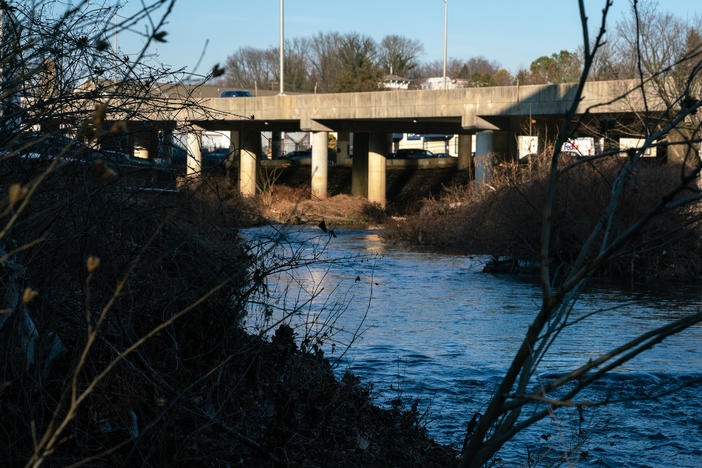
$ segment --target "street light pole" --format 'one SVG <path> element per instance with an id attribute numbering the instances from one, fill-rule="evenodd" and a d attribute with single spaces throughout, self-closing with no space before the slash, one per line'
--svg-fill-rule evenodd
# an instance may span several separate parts
<path id="1" fill-rule="evenodd" d="M 444 0 L 445 7 L 444 22 L 444 37 L 443 60 L 443 89 L 446 90 L 447 88 L 447 76 L 446 72 L 447 62 L 447 0 Z"/>
<path id="2" fill-rule="evenodd" d="M 114 43 L 113 66 L 113 82 L 116 83 L 117 81 L 117 13 L 115 10 L 114 17 Z"/>
<path id="3" fill-rule="evenodd" d="M 279 49 L 280 53 L 279 60 L 280 75 L 279 84 L 279 94 L 284 94 L 284 0 L 280 0 L 280 42 Z"/>

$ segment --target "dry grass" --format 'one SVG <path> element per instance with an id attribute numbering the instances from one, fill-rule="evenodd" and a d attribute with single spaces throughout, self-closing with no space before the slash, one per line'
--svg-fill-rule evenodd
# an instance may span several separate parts
<path id="1" fill-rule="evenodd" d="M 461 250 L 469 253 L 508 256 L 536 261 L 538 257 L 542 208 L 545 199 L 547 168 L 546 161 L 541 158 L 528 167 L 509 165 L 497 168 L 491 184 L 477 189 L 472 185 L 450 189 L 440 200 L 427 200 L 416 215 L 388 224 L 386 231 L 387 238 Z M 616 276 L 634 275 L 640 278 L 688 278 L 697 276 L 702 272 L 696 215 L 688 209 L 672 211 L 652 222 L 625 251 L 620 253 L 601 273 Z M 611 185 L 622 165 L 622 160 L 602 160 L 581 164 L 563 173 L 557 188 L 553 211 L 552 256 L 555 265 L 567 266 L 572 261 L 610 199 Z M 652 206 L 679 180 L 681 166 L 645 160 L 626 186 L 612 229 L 613 233 L 620 232 Z M 574 161 L 563 162 L 563 167 Z"/>
<path id="2" fill-rule="evenodd" d="M 356 226 L 382 223 L 385 218 L 384 211 L 378 206 L 363 198 L 341 194 L 330 197 L 325 200 L 310 199 L 309 188 L 293 188 L 277 184 L 270 192 L 260 195 L 266 204 L 262 215 L 273 222 L 293 224 L 319 223 L 323 218 L 329 226 Z"/>

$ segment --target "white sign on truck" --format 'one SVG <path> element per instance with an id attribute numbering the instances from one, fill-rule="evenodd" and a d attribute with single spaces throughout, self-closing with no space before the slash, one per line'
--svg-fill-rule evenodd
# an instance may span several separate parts
<path id="1" fill-rule="evenodd" d="M 519 159 L 538 153 L 538 137 L 534 136 L 518 136 L 519 154 Z"/>
<path id="2" fill-rule="evenodd" d="M 576 153 L 581 156 L 591 156 L 595 155 L 595 149 L 594 138 L 590 137 L 578 137 L 580 138 L 568 139 L 562 146 L 562 152 Z"/>
<path id="3" fill-rule="evenodd" d="M 636 138 L 619 138 L 619 145 L 622 152 L 619 156 L 626 156 L 625 150 L 633 148 L 637 149 L 644 145 L 645 140 Z M 648 147 L 643 154 L 643 157 L 656 157 L 657 153 L 657 147 Z"/>

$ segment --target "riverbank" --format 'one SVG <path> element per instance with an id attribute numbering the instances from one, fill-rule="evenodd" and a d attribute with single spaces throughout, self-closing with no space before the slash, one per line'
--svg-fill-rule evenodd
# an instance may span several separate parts
<path id="1" fill-rule="evenodd" d="M 547 163 L 537 158 L 530 166 L 506 165 L 497 167 L 490 183 L 479 188 L 456 168 L 388 170 L 388 207 L 384 209 L 370 203 L 365 198 L 351 196 L 351 175 L 349 167 L 334 167 L 329 176 L 329 196 L 326 200 L 312 199 L 309 188 L 309 167 L 294 165 L 261 178 L 265 181 L 255 200 L 237 200 L 230 185 L 216 201 L 233 196 L 236 204 L 249 214 L 245 227 L 264 223 L 324 225 L 328 227 L 381 228 L 388 242 L 431 248 L 436 251 L 492 256 L 496 259 L 509 259 L 509 271 L 514 271 L 513 265 L 538 265 L 542 212 L 546 191 Z M 596 273 L 600 276 L 627 281 L 648 282 L 698 279 L 702 274 L 702 243 L 698 240 L 702 234 L 696 207 L 683 207 L 670 210 L 650 223 L 617 255 Z M 552 266 L 562 269 L 570 266 L 610 200 L 611 181 L 615 179 L 620 163 L 615 160 L 583 164 L 565 173 L 556 192 L 552 216 L 551 253 Z M 617 206 L 608 231 L 609 237 L 621 232 L 658 200 L 679 180 L 681 166 L 646 159 L 625 185 L 625 194 Z M 217 185 L 226 186 L 225 179 L 221 178 Z"/>
<path id="2" fill-rule="evenodd" d="M 512 165 L 498 167 L 490 184 L 477 188 L 474 184 L 458 185 L 444 191 L 441 197 L 426 199 L 418 210 L 402 219 L 389 220 L 384 234 L 389 242 L 403 242 L 470 254 L 485 254 L 531 265 L 538 264 L 540 247 L 542 212 L 547 191 L 547 167 L 544 160 L 528 167 Z M 702 248 L 698 209 L 693 206 L 668 209 L 664 214 L 653 219 L 606 264 L 600 267 L 597 274 L 606 277 L 647 282 L 665 280 L 697 280 L 702 274 Z M 592 230 L 598 223 L 610 200 L 612 181 L 616 179 L 620 163 L 616 161 L 597 161 L 591 164 L 584 164 L 563 174 L 555 193 L 551 221 L 551 268 L 567 268 L 574 262 Z M 607 236 L 615 237 L 657 204 L 680 179 L 681 169 L 678 164 L 667 164 L 652 160 L 644 162 L 625 184 L 624 193 L 609 223 Z M 602 232 L 593 239 L 596 243 L 602 240 Z"/>
<path id="3" fill-rule="evenodd" d="M 8 444 L 0 444 L 0 458 L 11 466 L 23 466 L 34 453 L 38 437 L 53 440 L 51 450 L 38 455 L 49 465 L 87 464 L 174 466 L 182 465 L 305 466 L 449 466 L 456 463 L 456 452 L 429 439 L 417 408 L 410 405 L 384 409 L 377 407 L 370 386 L 349 373 L 339 380 L 316 342 L 301 346 L 292 328 L 269 321 L 268 311 L 278 307 L 267 294 L 266 284 L 271 274 L 315 263 L 315 257 L 272 256 L 241 241 L 237 228 L 262 221 L 256 205 L 214 179 L 204 178 L 200 185 L 172 187 L 173 179 L 144 187 L 143 180 L 164 174 L 130 169 L 105 177 L 95 168 L 67 164 L 51 173 L 35 191 L 18 224 L 4 237 L 10 246 L 20 246 L 2 263 L 2 287 L 8 292 L 0 322 L 0 362 L 6 363 L 0 376 L 0 429 L 12 436 Z M 22 173 L 24 161 L 4 160 L 5 173 Z M 7 180 L 0 189 L 13 193 Z M 256 330 L 244 324 L 262 322 Z"/>

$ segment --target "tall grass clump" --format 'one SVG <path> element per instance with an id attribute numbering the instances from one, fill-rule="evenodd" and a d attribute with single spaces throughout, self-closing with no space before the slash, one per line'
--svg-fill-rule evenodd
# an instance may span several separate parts
<path id="1" fill-rule="evenodd" d="M 488 254 L 496 257 L 507 256 L 522 260 L 538 261 L 543 206 L 545 201 L 548 171 L 547 157 L 542 156 L 526 164 L 509 163 L 497 166 L 489 183 L 447 188 L 442 198 L 426 200 L 417 214 L 387 225 L 386 235 L 393 240 L 453 249 L 473 254 Z M 612 184 L 625 162 L 625 157 L 610 159 L 568 159 L 561 162 L 562 177 L 556 189 L 552 216 L 553 262 L 564 267 L 571 263 L 610 199 Z M 634 242 L 616 256 L 600 273 L 612 276 L 635 276 L 639 278 L 689 278 L 699 275 L 702 270 L 696 210 L 687 207 L 675 210 L 669 216 L 655 220 L 638 235 Z M 643 210 L 666 193 L 679 180 L 682 164 L 665 163 L 652 159 L 643 161 L 629 180 L 619 203 L 610 235 L 615 235 L 643 214 Z"/>

